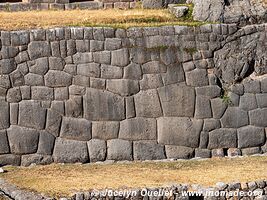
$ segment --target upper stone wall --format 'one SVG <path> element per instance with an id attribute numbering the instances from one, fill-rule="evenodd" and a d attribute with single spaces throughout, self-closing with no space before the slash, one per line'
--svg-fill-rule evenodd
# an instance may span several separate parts
<path id="1" fill-rule="evenodd" d="M 249 26 L 240 29 L 235 25 L 210 24 L 197 27 L 176 26 L 118 29 L 97 27 L 91 28 L 68 28 L 42 29 L 27 31 L 1 31 L 0 72 L 0 164 L 28 165 L 32 163 L 71 162 L 93 162 L 107 160 L 141 160 L 222 156 L 245 155 L 266 152 L 267 85 L 266 72 L 266 24 Z M 252 66 L 249 55 L 256 55 Z M 246 62 L 250 67 L 247 71 Z"/>

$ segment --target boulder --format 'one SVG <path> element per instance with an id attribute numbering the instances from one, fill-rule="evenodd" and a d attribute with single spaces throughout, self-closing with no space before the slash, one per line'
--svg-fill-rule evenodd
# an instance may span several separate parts
<path id="1" fill-rule="evenodd" d="M 156 141 L 135 141 L 133 145 L 134 156 L 134 160 L 159 160 L 164 159 L 166 158 L 164 152 L 164 146 L 159 144 L 158 145 Z"/>
<path id="2" fill-rule="evenodd" d="M 127 141 L 125 140 L 117 139 L 107 140 L 107 150 L 108 148 L 107 156 L 107 160 L 118 160 L 116 161 L 125 160 L 132 160 L 133 158 L 132 146 L 132 142 Z"/>

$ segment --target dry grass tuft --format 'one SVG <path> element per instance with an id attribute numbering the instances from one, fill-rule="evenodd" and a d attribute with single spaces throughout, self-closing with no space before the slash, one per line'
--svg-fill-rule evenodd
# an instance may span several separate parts
<path id="1" fill-rule="evenodd" d="M 126 10 L 121 10 L 111 9 L 109 10 L 81 10 L 59 11 L 38 11 L 16 12 L 0 12 L 0 30 L 18 30 L 22 29 L 45 28 L 57 27 L 70 26 L 110 26 L 115 27 L 126 28 L 136 26 L 152 26 L 175 25 L 173 24 L 182 25 L 198 25 L 202 23 L 190 21 L 192 20 L 177 19 L 165 9 L 155 10 L 138 9 Z"/>
<path id="2" fill-rule="evenodd" d="M 69 195 L 75 191 L 83 191 L 93 189 L 103 189 L 107 188 L 118 189 L 127 188 L 150 187 L 168 185 L 174 183 L 180 183 L 199 184 L 207 186 L 211 186 L 220 181 L 227 182 L 231 182 L 236 181 L 245 182 L 262 179 L 267 179 L 267 156 L 261 157 L 252 157 L 229 159 L 230 158 L 217 159 L 213 159 L 202 161 L 188 161 L 166 162 L 154 162 L 144 163 L 136 162 L 128 164 L 110 164 L 106 165 L 92 164 L 83 165 L 71 164 L 60 165 L 56 164 L 45 166 L 36 166 L 27 168 L 19 167 L 6 167 L 7 173 L 0 175 L 0 178 L 4 178 L 10 182 L 26 189 L 43 193 L 54 196 L 65 195 Z"/>

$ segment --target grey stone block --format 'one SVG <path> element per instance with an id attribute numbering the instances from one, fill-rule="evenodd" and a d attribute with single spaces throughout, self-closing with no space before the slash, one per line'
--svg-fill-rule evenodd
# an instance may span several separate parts
<path id="1" fill-rule="evenodd" d="M 75 95 L 71 96 L 70 97 L 66 102 L 65 100 L 65 112 L 66 116 L 71 117 L 77 118 L 78 117 L 82 117 L 83 112 L 82 103 L 82 97 L 80 96 L 73 96 Z"/>
<path id="2" fill-rule="evenodd" d="M 162 78 L 160 74 L 145 74 L 144 73 L 143 78 L 140 82 L 140 89 L 142 90 L 155 89 L 163 86 L 163 83 Z"/>
<path id="3" fill-rule="evenodd" d="M 106 38 L 105 43 L 105 50 L 116 50 L 121 48 L 122 46 L 122 40 L 119 38 Z"/>
<path id="4" fill-rule="evenodd" d="M 229 148 L 227 151 L 227 155 L 230 157 L 241 156 L 241 150 L 237 148 Z"/>
<path id="5" fill-rule="evenodd" d="M 195 92 L 194 88 L 186 86 L 180 85 L 170 85 L 158 89 L 159 96 L 160 98 L 164 116 L 169 117 L 173 116 L 182 117 L 193 117 L 194 113 L 195 103 Z"/>
<path id="6" fill-rule="evenodd" d="M 105 90 L 106 88 L 106 80 L 104 79 L 92 78 L 91 76 L 90 81 L 90 87 L 92 88 Z"/>
<path id="7" fill-rule="evenodd" d="M 156 124 L 156 120 L 151 118 L 138 118 L 140 117 L 137 118 L 129 119 L 121 121 L 120 126 L 119 137 L 120 139 L 131 140 L 156 140 L 157 136 Z"/>
<path id="8" fill-rule="evenodd" d="M 14 59 L 2 59 L 1 58 L 0 63 L 2 74 L 8 74 L 15 70 L 16 68 L 16 64 Z"/>
<path id="9" fill-rule="evenodd" d="M 141 47 L 134 47 L 130 49 L 130 57 L 133 62 L 139 64 L 143 64 L 149 61 L 150 61 L 150 56 L 146 49 Z M 141 41 L 142 43 L 144 42 L 142 41 Z"/>
<path id="10" fill-rule="evenodd" d="M 123 67 L 127 66 L 129 63 L 129 54 L 128 49 L 125 48 L 123 49 L 112 51 L 111 56 L 112 54 L 111 59 L 111 65 Z"/>
<path id="11" fill-rule="evenodd" d="M 53 161 L 52 156 L 48 155 L 31 154 L 27 155 L 22 155 L 21 160 L 21 166 L 27 167 L 31 165 L 32 164 L 43 165 L 47 165 L 52 163 Z"/>
<path id="12" fill-rule="evenodd" d="M 44 57 L 46 58 L 40 58 L 35 60 L 35 64 L 30 66 L 29 67 L 29 72 L 36 74 L 43 75 L 47 72 L 49 68 L 48 59 L 49 58 Z"/>
<path id="13" fill-rule="evenodd" d="M 135 107 L 134 99 L 133 97 L 129 97 L 125 99 L 126 115 L 126 117 L 127 119 L 132 118 L 136 116 L 136 112 Z"/>
<path id="14" fill-rule="evenodd" d="M 147 90 L 145 91 L 141 91 L 136 95 L 134 97 L 135 106 L 136 112 L 136 116 L 139 117 L 158 117 L 162 116 L 162 111 L 159 98 L 156 90 Z"/>
<path id="15" fill-rule="evenodd" d="M 47 113 L 46 129 L 45 127 L 46 131 L 47 131 L 56 137 L 58 137 L 62 119 L 61 114 L 56 111 L 52 110 L 48 110 Z"/>
<path id="16" fill-rule="evenodd" d="M 57 100 L 67 100 L 69 98 L 68 87 L 61 87 L 59 88 L 54 88 L 54 99 Z"/>
<path id="17" fill-rule="evenodd" d="M 90 50 L 91 52 L 100 51 L 104 50 L 104 41 L 90 40 Z"/>
<path id="18" fill-rule="evenodd" d="M 107 64 L 108 66 L 111 62 L 111 52 L 109 51 L 102 51 L 100 52 L 94 52 L 93 54 L 93 58 L 94 62 L 102 64 Z"/>
<path id="19" fill-rule="evenodd" d="M 20 155 L 8 154 L 3 154 L 5 155 L 0 155 L 0 166 L 11 165 L 16 166 L 20 166 L 21 160 L 21 159 Z"/>
<path id="20" fill-rule="evenodd" d="M 209 133 L 206 131 L 202 131 L 200 134 L 199 148 L 205 149 L 206 147 L 207 149 L 209 138 Z"/>
<path id="21" fill-rule="evenodd" d="M 3 129 L 4 129 L 8 128 L 10 124 L 9 119 L 9 104 L 5 101 L 0 99 L 0 114 L 1 112 L 0 117 L 0 130 Z"/>
<path id="22" fill-rule="evenodd" d="M 62 58 L 54 57 L 49 57 L 49 69 L 52 70 L 57 70 L 62 71 L 64 68 L 65 62 Z"/>
<path id="23" fill-rule="evenodd" d="M 15 88 L 10 88 L 7 92 L 7 93 L 6 97 L 8 102 L 17 102 L 21 101 L 22 97 L 21 96 L 20 88 L 18 87 L 13 87 Z"/>
<path id="24" fill-rule="evenodd" d="M 116 94 L 119 94 L 121 96 L 130 96 L 135 94 L 139 92 L 139 85 L 138 81 L 127 79 L 114 79 L 110 80 L 107 80 L 107 90 Z"/>
<path id="25" fill-rule="evenodd" d="M 163 6 L 163 0 L 144 0 L 143 3 L 143 7 L 149 9 L 155 9 L 162 8 Z"/>
<path id="26" fill-rule="evenodd" d="M 211 130 L 217 129 L 221 127 L 220 122 L 218 119 L 214 119 L 210 118 L 212 119 L 205 119 L 204 122 L 203 131 L 213 131 Z"/>
<path id="27" fill-rule="evenodd" d="M 195 149 L 195 157 L 200 158 L 210 158 L 211 156 L 211 150 L 205 149 Z"/>
<path id="28" fill-rule="evenodd" d="M 158 61 L 152 61 L 148 62 L 142 65 L 142 72 L 145 74 L 152 74 L 165 73 L 167 71 L 167 67 Z"/>
<path id="29" fill-rule="evenodd" d="M 216 119 L 220 119 L 223 115 L 227 107 L 227 104 L 223 102 L 223 99 L 219 98 L 214 98 L 216 99 L 211 99 L 211 104 L 213 115 L 214 118 Z"/>
<path id="30" fill-rule="evenodd" d="M 64 117 L 62 121 L 62 124 L 60 133 L 60 137 L 68 139 L 78 140 L 83 141 L 88 141 L 90 140 L 92 136 L 91 132 L 92 126 L 91 122 L 85 119 L 78 119 L 74 118 Z"/>
<path id="31" fill-rule="evenodd" d="M 257 108 L 257 103 L 256 99 L 255 94 L 253 94 L 245 93 L 244 95 L 240 97 L 240 108 L 244 110 L 252 110 Z"/>
<path id="32" fill-rule="evenodd" d="M 163 74 L 162 73 L 162 77 L 164 85 L 168 85 L 176 83 L 184 82 L 185 80 L 185 75 L 183 69 L 181 65 L 177 63 L 170 65 L 167 67 L 167 73 Z"/>
<path id="33" fill-rule="evenodd" d="M 240 128 L 237 130 L 238 138 L 238 148 L 243 148 L 260 146 L 264 144 L 266 138 L 265 137 L 265 133 L 264 128 L 257 127 L 251 126 L 247 126 Z"/>
<path id="34" fill-rule="evenodd" d="M 208 85 L 210 86 L 198 87 L 196 89 L 196 93 L 197 97 L 199 95 L 206 96 L 210 98 L 215 98 L 220 96 L 221 94 L 221 88 L 219 86 L 215 85 Z"/>
<path id="35" fill-rule="evenodd" d="M 11 73 L 10 75 L 10 79 L 13 87 L 20 86 L 24 85 L 25 83 L 25 79 L 24 75 L 28 73 L 28 68 L 26 64 L 24 65 L 25 64 L 20 64 L 19 66 L 18 64 L 18 69 Z"/>
<path id="36" fill-rule="evenodd" d="M 7 136 L 6 131 L 0 131 L 0 154 L 6 154 L 10 152 L 9 147 L 8 139 Z"/>
<path id="37" fill-rule="evenodd" d="M 12 125 L 8 130 L 7 128 L 7 133 L 10 147 L 11 153 L 18 154 L 27 154 L 34 153 L 37 151 L 39 135 L 38 131 L 34 129 L 26 128 L 21 127 Z"/>
<path id="38" fill-rule="evenodd" d="M 57 138 L 55 142 L 55 145 L 53 155 L 54 162 L 59 163 L 74 163 L 76 162 L 85 163 L 89 161 L 88 150 L 86 142 L 82 141 L 69 140 L 67 139 Z"/>
<path id="39" fill-rule="evenodd" d="M 186 81 L 187 85 L 192 86 L 196 86 L 198 87 L 203 86 L 207 86 L 209 83 L 207 71 L 204 69 L 195 69 L 191 71 L 185 73 Z"/>
<path id="40" fill-rule="evenodd" d="M 225 151 L 221 148 L 217 149 L 212 149 L 211 151 L 212 157 L 224 157 L 225 156 L 224 152 Z"/>
<path id="41" fill-rule="evenodd" d="M 158 142 L 161 144 L 170 145 L 185 146 L 194 148 L 198 147 L 199 143 L 199 139 L 201 128 L 202 130 L 203 121 L 201 120 L 191 119 L 186 117 L 182 118 L 176 117 L 169 117 L 167 118 L 163 117 L 165 118 L 160 118 L 157 120 L 158 134 Z"/>
<path id="42" fill-rule="evenodd" d="M 86 64 L 79 64 L 77 67 L 77 74 L 80 75 L 91 77 L 99 78 L 100 76 L 100 64 L 96 63 L 90 63 Z"/>
<path id="43" fill-rule="evenodd" d="M 229 100 L 228 105 L 231 106 L 239 106 L 240 96 L 232 92 L 228 92 L 227 97 L 225 98 L 229 98 Z"/>
<path id="44" fill-rule="evenodd" d="M 132 63 L 130 64 L 124 68 L 124 78 L 127 79 L 140 80 L 142 79 L 142 75 L 141 66 L 138 64 Z"/>
<path id="45" fill-rule="evenodd" d="M 156 141 L 135 141 L 133 145 L 134 156 L 134 160 L 158 160 L 165 159 L 166 157 L 164 153 L 164 146 L 159 144 L 158 145 Z"/>
<path id="46" fill-rule="evenodd" d="M 102 64 L 101 67 L 101 78 L 108 79 L 121 79 L 123 75 L 123 69 L 120 67 L 113 66 L 109 65 Z"/>
<path id="47" fill-rule="evenodd" d="M 49 87 L 62 87 L 71 85 L 72 81 L 72 77 L 71 75 L 64 72 L 63 71 L 49 70 L 49 71 L 45 76 L 45 85 Z"/>
<path id="48" fill-rule="evenodd" d="M 93 122 L 92 125 L 92 138 L 97 139 L 107 140 L 112 139 L 116 139 L 118 137 L 119 129 L 119 122 L 105 121 L 101 122 L 101 121 L 97 122 Z"/>
<path id="49" fill-rule="evenodd" d="M 246 81 L 243 83 L 244 87 L 244 92 L 247 93 L 260 93 L 261 90 L 260 87 L 261 89 L 260 85 L 260 81 L 258 80 L 249 80 L 247 81 Z"/>
<path id="50" fill-rule="evenodd" d="M 86 94 L 83 101 L 84 113 L 84 117 L 89 120 L 99 120 L 114 121 L 121 120 L 125 119 L 125 115 L 124 100 L 123 98 L 110 92 L 97 90 L 92 88 L 87 88 L 86 90 Z M 97 110 L 94 108 L 98 108 Z"/>
<path id="51" fill-rule="evenodd" d="M 261 85 L 260 83 L 261 87 L 261 92 L 263 93 L 267 93 L 267 78 L 265 78 L 261 80 Z"/>
<path id="52" fill-rule="evenodd" d="M 90 162 L 104 161 L 106 157 L 107 147 L 106 142 L 103 140 L 95 139 L 93 139 L 88 142 L 87 143 L 89 152 Z"/>
<path id="53" fill-rule="evenodd" d="M 34 86 L 32 87 L 31 88 L 31 94 L 32 100 L 39 100 L 43 101 L 48 100 L 53 100 L 54 98 L 54 92 L 53 88 L 46 87 L 42 86 Z"/>
<path id="54" fill-rule="evenodd" d="M 132 144 L 131 142 L 125 140 L 117 139 L 107 140 L 107 147 L 108 151 L 107 156 L 107 160 L 114 160 L 118 161 L 123 160 L 131 160 L 133 159 Z"/>
<path id="55" fill-rule="evenodd" d="M 55 141 L 55 136 L 45 131 L 41 131 L 39 137 L 38 151 L 37 152 L 38 154 L 47 155 L 52 155 Z"/>
<path id="56" fill-rule="evenodd" d="M 212 113 L 211 106 L 210 102 L 209 97 L 203 96 L 198 96 L 196 97 L 195 114 L 195 118 L 197 119 L 201 119 L 208 118 L 212 117 Z"/>
<path id="57" fill-rule="evenodd" d="M 93 61 L 93 55 L 90 51 L 89 53 L 87 52 L 85 53 L 76 53 L 73 57 L 73 63 L 76 64 L 84 64 L 89 63 Z"/>
<path id="58" fill-rule="evenodd" d="M 166 154 L 167 158 L 170 159 L 189 159 L 193 157 L 194 155 L 194 149 L 189 147 L 179 146 L 167 145 L 165 146 Z"/>
<path id="59" fill-rule="evenodd" d="M 26 75 L 25 74 L 24 80 L 25 78 L 25 85 L 34 86 L 43 86 L 44 84 L 44 79 L 42 75 L 32 74 L 34 73 L 30 73 Z"/>
<path id="60" fill-rule="evenodd" d="M 18 122 L 18 110 L 19 106 L 18 108 L 18 103 L 11 103 L 10 106 L 10 124 L 12 125 L 16 125 Z"/>
<path id="61" fill-rule="evenodd" d="M 31 42 L 28 46 L 28 50 L 31 61 L 32 60 L 42 57 L 46 57 L 50 56 L 51 52 L 50 51 L 50 46 L 48 42 L 40 41 L 35 41 Z"/>
<path id="62" fill-rule="evenodd" d="M 250 155 L 257 154 L 261 153 L 261 151 L 260 147 L 251 147 L 253 148 L 249 148 L 241 149 L 243 157 L 245 155 Z"/>
<path id="63" fill-rule="evenodd" d="M 262 127 L 266 127 L 267 125 L 267 108 L 262 108 L 264 109 L 258 109 L 250 111 L 249 114 L 250 124 L 256 126 Z"/>
<path id="64" fill-rule="evenodd" d="M 46 118 L 46 109 L 42 108 L 40 104 L 40 102 L 34 101 L 23 101 L 19 103 L 19 116 L 18 125 L 26 127 L 38 129 L 39 130 L 44 129 Z"/>
<path id="65" fill-rule="evenodd" d="M 209 133 L 209 141 L 208 148 L 210 149 L 227 148 L 233 148 L 237 147 L 237 134 L 235 129 L 230 129 L 220 128 L 222 129 L 217 129 L 210 132 Z"/>
<path id="66" fill-rule="evenodd" d="M 8 75 L 1 75 L 0 78 L 0 87 L 2 87 L 8 89 L 9 89 L 11 85 L 10 80 Z"/>
<path id="67" fill-rule="evenodd" d="M 228 107 L 228 108 L 224 114 L 221 120 L 222 126 L 222 127 L 231 128 L 237 128 L 248 125 L 249 124 L 248 113 L 245 111 L 244 111 L 237 107 Z"/>
<path id="68" fill-rule="evenodd" d="M 22 86 L 20 87 L 21 95 L 23 100 L 30 100 L 31 98 L 31 90 L 30 86 Z"/>
<path id="69" fill-rule="evenodd" d="M 266 108 L 267 106 L 267 94 L 256 94 L 256 98 L 258 107 L 261 108 Z"/>
<path id="70" fill-rule="evenodd" d="M 160 50 L 160 58 L 163 63 L 168 66 L 168 65 L 173 64 L 177 62 L 177 57 L 175 48 L 171 47 L 169 48 Z M 161 31 L 164 32 L 164 31 L 170 29 L 168 30 L 174 31 L 173 27 L 162 27 Z M 165 42 L 167 41 L 165 39 L 164 42 Z M 165 45 L 166 47 L 166 43 L 165 43 Z M 162 35 L 164 35 L 163 33 Z M 169 33 L 168 34 L 169 36 Z"/>

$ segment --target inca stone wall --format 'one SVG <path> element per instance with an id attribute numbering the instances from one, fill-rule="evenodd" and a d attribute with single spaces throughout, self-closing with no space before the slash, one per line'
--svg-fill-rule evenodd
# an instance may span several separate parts
<path id="1" fill-rule="evenodd" d="M 247 155 L 266 152 L 267 102 L 267 85 L 266 70 L 267 24 L 246 26 L 240 29 L 235 25 L 216 24 L 197 27 L 188 27 L 178 26 L 122 29 L 104 28 L 58 28 L 45 30 L 17 31 L 11 32 L 1 31 L 0 86 L 0 164 L 27 165 L 32 163 L 47 164 L 53 162 L 92 162 L 108 160 L 133 160 L 174 159 L 199 157 Z M 250 59 L 243 59 L 248 55 L 254 55 L 252 64 Z"/>

